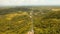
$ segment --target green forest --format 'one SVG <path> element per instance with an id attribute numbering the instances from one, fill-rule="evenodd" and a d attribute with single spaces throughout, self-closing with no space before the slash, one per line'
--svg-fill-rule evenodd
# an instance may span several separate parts
<path id="1" fill-rule="evenodd" d="M 5 8 L 7 7 L 3 8 L 5 7 L 0 8 L 0 34 L 28 34 L 29 30 L 30 32 L 32 27 L 34 31 L 34 34 L 60 34 L 60 7 L 42 7 L 38 6 L 40 7 L 11 7 Z M 32 15 L 29 14 L 32 12 Z M 33 24 L 33 28 L 32 26 Z M 31 19 L 31 17 L 32 17 L 32 18 Z"/>

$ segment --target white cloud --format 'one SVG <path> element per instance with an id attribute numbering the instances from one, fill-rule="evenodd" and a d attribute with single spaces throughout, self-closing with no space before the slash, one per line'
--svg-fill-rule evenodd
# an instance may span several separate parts
<path id="1" fill-rule="evenodd" d="M 24 5 L 60 5 L 60 0 L 0 0 L 0 6 L 5 5 L 3 6 L 8 5 L 21 5 L 19 6 Z"/>

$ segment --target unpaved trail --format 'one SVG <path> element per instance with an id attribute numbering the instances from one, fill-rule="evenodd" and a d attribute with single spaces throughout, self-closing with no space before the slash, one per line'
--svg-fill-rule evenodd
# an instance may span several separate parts
<path id="1" fill-rule="evenodd" d="M 28 34 L 34 34 L 34 33 L 33 29 L 32 31 L 29 31 Z"/>

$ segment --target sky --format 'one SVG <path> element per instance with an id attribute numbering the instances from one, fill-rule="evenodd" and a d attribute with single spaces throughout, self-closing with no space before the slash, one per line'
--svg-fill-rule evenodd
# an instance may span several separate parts
<path id="1" fill-rule="evenodd" d="M 25 6 L 34 5 L 35 7 L 35 5 L 39 6 L 40 5 L 60 5 L 60 0 L 0 0 L 0 6 L 23 6 L 27 5 Z"/>

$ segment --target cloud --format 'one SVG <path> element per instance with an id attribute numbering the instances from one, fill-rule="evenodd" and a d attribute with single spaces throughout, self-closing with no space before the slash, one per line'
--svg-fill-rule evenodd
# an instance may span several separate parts
<path id="1" fill-rule="evenodd" d="M 11 5 L 12 6 L 17 5 L 21 5 L 19 6 L 24 5 L 60 5 L 60 0 L 0 0 L 0 6 L 3 6 L 1 5 L 6 6 L 4 5 L 8 6 Z"/>

